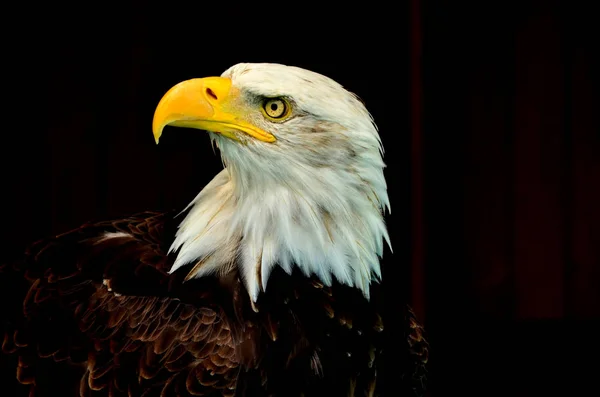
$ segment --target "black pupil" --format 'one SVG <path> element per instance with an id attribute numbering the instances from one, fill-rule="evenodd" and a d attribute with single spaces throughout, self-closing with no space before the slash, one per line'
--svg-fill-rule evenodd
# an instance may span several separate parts
<path id="1" fill-rule="evenodd" d="M 272 111 L 276 111 L 278 108 L 278 104 L 276 103 L 272 103 L 270 107 Z"/>

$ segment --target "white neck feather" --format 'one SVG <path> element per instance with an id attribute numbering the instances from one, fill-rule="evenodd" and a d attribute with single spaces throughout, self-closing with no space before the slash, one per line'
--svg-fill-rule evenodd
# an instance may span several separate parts
<path id="1" fill-rule="evenodd" d="M 389 207 L 382 167 L 352 167 L 346 170 L 333 167 L 313 168 L 294 163 L 296 157 L 272 153 L 271 158 L 263 151 L 254 153 L 251 148 L 218 136 L 212 136 L 220 148 L 227 167 L 210 182 L 189 205 L 190 211 L 182 222 L 170 250 L 179 252 L 171 271 L 190 263 L 197 263 L 189 276 L 196 277 L 217 273 L 226 273 L 238 266 L 252 300 L 256 301 L 261 289 L 265 291 L 270 272 L 277 264 L 289 273 L 295 265 L 306 274 L 316 274 L 326 285 L 330 285 L 333 276 L 341 283 L 359 288 L 368 299 L 370 282 L 381 277 L 379 258 L 383 251 L 383 238 L 390 244 L 382 213 L 384 207 Z M 374 158 L 364 158 L 365 163 L 372 163 Z M 238 155 L 243 155 L 243 161 L 235 161 Z M 362 157 L 373 156 L 368 151 Z"/>

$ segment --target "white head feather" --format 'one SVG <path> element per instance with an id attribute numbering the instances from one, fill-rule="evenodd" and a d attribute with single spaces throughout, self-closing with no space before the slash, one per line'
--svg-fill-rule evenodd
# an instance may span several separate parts
<path id="1" fill-rule="evenodd" d="M 277 141 L 268 143 L 249 138 L 242 144 L 218 134 L 209 134 L 220 150 L 225 167 L 198 195 L 189 205 L 190 211 L 180 225 L 170 251 L 178 252 L 171 272 L 186 264 L 202 262 L 193 269 L 193 278 L 217 272 L 227 272 L 237 265 L 252 299 L 255 303 L 261 290 L 265 290 L 271 270 L 278 265 L 289 273 L 295 265 L 308 275 L 315 274 L 328 286 L 334 277 L 341 283 L 359 288 L 368 299 L 370 282 L 381 277 L 379 258 L 383 252 L 383 240 L 390 244 L 382 213 L 389 203 L 383 171 L 382 147 L 376 126 L 361 101 L 334 81 L 324 76 L 304 69 L 276 64 L 246 64 L 234 65 L 222 74 L 248 98 L 265 97 L 286 97 L 293 105 L 296 116 L 282 123 L 274 123 L 264 118 L 259 110 L 249 118 L 259 127 L 275 135 Z"/>

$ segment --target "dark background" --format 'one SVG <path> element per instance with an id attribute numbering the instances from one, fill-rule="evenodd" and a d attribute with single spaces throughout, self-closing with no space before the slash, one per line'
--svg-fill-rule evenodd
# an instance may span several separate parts
<path id="1" fill-rule="evenodd" d="M 91 3 L 80 9 L 58 7 L 19 14 L 25 22 L 12 34 L 4 63 L 17 68 L 16 74 L 5 74 L 5 84 L 18 86 L 5 98 L 15 109 L 4 107 L 6 121 L 1 150 L 4 210 L 0 242 L 11 257 L 19 254 L 34 240 L 74 228 L 85 221 L 113 218 L 149 209 L 183 208 L 222 167 L 204 132 L 168 129 L 157 147 L 150 132 L 154 107 L 169 87 L 187 78 L 217 75 L 236 62 L 278 62 L 304 67 L 334 78 L 363 99 L 378 124 L 386 150 L 387 174 L 393 210 L 388 222 L 396 253 L 384 262 L 388 313 L 408 298 L 425 324 L 431 344 L 431 395 L 523 396 L 568 395 L 597 389 L 600 304 L 600 80 L 600 52 L 595 37 L 596 14 L 582 3 L 550 1 L 495 2 L 411 1 L 385 6 L 348 5 L 336 10 L 274 2 L 239 6 L 229 3 L 160 4 L 152 6 L 138 2 L 121 3 L 118 7 Z"/>

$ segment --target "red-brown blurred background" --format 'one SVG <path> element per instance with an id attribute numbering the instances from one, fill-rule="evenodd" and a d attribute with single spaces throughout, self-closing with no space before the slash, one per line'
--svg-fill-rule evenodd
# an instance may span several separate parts
<path id="1" fill-rule="evenodd" d="M 413 120 L 413 136 L 418 136 L 421 143 L 415 158 L 423 167 L 415 185 L 422 188 L 422 207 L 419 213 L 423 244 L 415 265 L 424 268 L 417 301 L 422 302 L 432 340 L 440 339 L 439 361 L 432 363 L 446 383 L 436 390 L 464 390 L 467 395 L 571 395 L 584 390 L 590 393 L 598 370 L 600 299 L 600 95 L 600 48 L 597 44 L 597 26 L 590 8 L 576 2 L 539 1 L 470 3 L 413 1 L 413 5 L 421 3 L 420 14 L 413 13 L 412 45 L 421 44 L 422 58 L 417 66 L 416 48 L 412 53 L 413 74 L 421 77 L 413 89 L 413 105 L 420 97 L 420 129 Z"/>
<path id="2" fill-rule="evenodd" d="M 249 3 L 241 7 L 228 3 L 163 4 L 123 3 L 118 7 L 89 4 L 79 9 L 53 7 L 19 26 L 32 37 L 12 36 L 13 51 L 6 51 L 4 63 L 16 64 L 25 77 L 6 76 L 7 82 L 20 85 L 8 98 L 24 115 L 7 110 L 4 116 L 18 125 L 3 136 L 2 154 L 4 214 L 1 239 L 4 251 L 16 256 L 33 240 L 68 230 L 88 220 L 116 217 L 148 209 L 183 208 L 222 166 L 203 131 L 168 131 L 157 148 L 150 131 L 153 109 L 166 89 L 186 78 L 216 75 L 238 61 L 290 63 L 328 75 L 359 95 L 376 118 L 386 150 L 387 174 L 393 211 L 388 220 L 395 254 L 384 261 L 389 313 L 408 298 L 426 324 L 431 345 L 431 395 L 530 396 L 591 392 L 598 369 L 600 302 L 600 54 L 593 8 L 559 1 L 465 2 L 412 0 L 389 6 L 348 5 L 331 11 L 297 3 Z"/>

